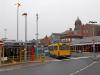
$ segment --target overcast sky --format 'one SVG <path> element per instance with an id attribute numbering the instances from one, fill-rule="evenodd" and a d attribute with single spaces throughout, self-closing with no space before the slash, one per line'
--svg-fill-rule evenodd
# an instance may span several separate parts
<path id="1" fill-rule="evenodd" d="M 87 23 L 91 20 L 94 20 L 98 22 L 99 24 L 100 20 L 100 0 L 20 0 L 20 1 L 22 5 L 20 8 L 20 14 L 19 12 L 20 17 L 19 22 L 19 40 L 24 40 L 24 18 L 21 14 L 24 12 L 27 12 L 28 14 L 28 40 L 35 39 L 36 29 L 36 13 L 40 14 L 39 15 L 39 38 L 41 38 L 48 34 L 48 37 L 51 33 L 56 32 L 56 33 L 63 32 L 71 27 L 74 28 L 74 23 L 77 18 L 77 15 L 81 20 L 83 24 Z M 17 0 L 0 0 L 0 37 L 3 38 L 5 33 L 4 32 L 5 27 L 7 30 L 7 38 L 12 39 L 16 39 L 16 31 L 17 27 L 16 22 L 16 8 L 15 3 L 16 5 Z"/>

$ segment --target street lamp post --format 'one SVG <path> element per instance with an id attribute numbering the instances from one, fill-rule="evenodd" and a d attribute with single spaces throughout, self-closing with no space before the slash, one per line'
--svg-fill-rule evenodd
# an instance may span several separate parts
<path id="1" fill-rule="evenodd" d="M 27 42 L 27 13 L 23 13 L 22 16 L 25 16 L 25 42 Z"/>
<path id="2" fill-rule="evenodd" d="M 18 0 L 16 6 L 17 4 L 17 42 L 19 39 L 19 7 L 22 5 L 18 2 L 20 1 Z"/>
<path id="3" fill-rule="evenodd" d="M 23 13 L 22 16 L 25 16 L 25 58 L 24 58 L 26 63 L 27 59 L 27 13 Z"/>
<path id="4" fill-rule="evenodd" d="M 89 21 L 90 24 L 91 22 L 93 26 L 92 29 L 93 31 L 92 32 L 93 40 L 92 38 L 93 45 L 93 49 L 94 57 L 96 57 L 95 51 L 96 53 L 95 48 L 95 41 L 94 37 L 95 35 L 94 24 L 98 22 L 94 21 Z"/>

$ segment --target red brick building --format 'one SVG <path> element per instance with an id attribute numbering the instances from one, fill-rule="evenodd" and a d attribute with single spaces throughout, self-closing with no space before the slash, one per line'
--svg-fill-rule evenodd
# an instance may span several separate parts
<path id="1" fill-rule="evenodd" d="M 51 42 L 50 36 L 49 38 L 47 35 L 42 39 L 40 40 L 41 44 L 45 46 L 49 45 Z"/>
<path id="2" fill-rule="evenodd" d="M 54 33 L 50 35 L 52 36 L 49 37 L 45 36 L 41 41 L 42 44 L 47 45 L 51 43 L 56 41 L 56 42 L 60 40 L 60 36 L 61 37 L 64 35 L 69 36 L 73 36 L 71 37 L 76 36 L 85 37 L 89 37 L 93 36 L 93 30 L 94 32 L 94 36 L 100 36 L 100 25 L 96 24 L 89 24 L 91 23 L 86 24 L 82 24 L 81 20 L 78 18 L 77 18 L 75 22 L 75 27 L 73 31 L 71 27 L 70 29 L 65 31 L 61 33 Z"/>
<path id="3" fill-rule="evenodd" d="M 91 23 L 86 24 L 82 24 L 81 20 L 78 18 L 77 19 L 75 22 L 74 34 L 81 35 L 84 37 L 89 37 L 93 36 L 93 32 L 94 32 L 94 36 L 100 36 L 100 25 L 96 24 L 89 24 Z"/>

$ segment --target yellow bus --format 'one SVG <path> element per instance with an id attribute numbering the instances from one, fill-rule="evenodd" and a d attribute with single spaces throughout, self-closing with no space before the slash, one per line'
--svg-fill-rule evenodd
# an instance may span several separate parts
<path id="1" fill-rule="evenodd" d="M 70 44 L 69 46 L 69 44 L 61 43 L 57 43 L 49 45 L 49 52 L 50 56 L 57 58 L 63 58 L 63 57 L 67 58 L 67 57 L 71 56 Z"/>

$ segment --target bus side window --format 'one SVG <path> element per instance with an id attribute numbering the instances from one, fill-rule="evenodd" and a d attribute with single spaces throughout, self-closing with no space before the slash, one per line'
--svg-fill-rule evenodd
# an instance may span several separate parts
<path id="1" fill-rule="evenodd" d="M 60 46 L 60 50 L 69 50 L 70 46 L 69 48 L 69 45 L 64 44 Z"/>
<path id="2" fill-rule="evenodd" d="M 67 48 L 65 44 L 64 44 L 60 46 L 60 50 L 66 50 L 66 48 Z"/>
<path id="3" fill-rule="evenodd" d="M 59 46 L 59 49 L 62 50 L 62 46 Z"/>
<path id="4" fill-rule="evenodd" d="M 56 46 L 54 46 L 54 50 L 58 50 L 58 47 Z"/>
<path id="5" fill-rule="evenodd" d="M 70 46 L 68 45 L 66 45 L 68 51 L 70 48 Z"/>
<path id="6" fill-rule="evenodd" d="M 53 50 L 53 46 L 49 46 L 49 50 Z"/>

